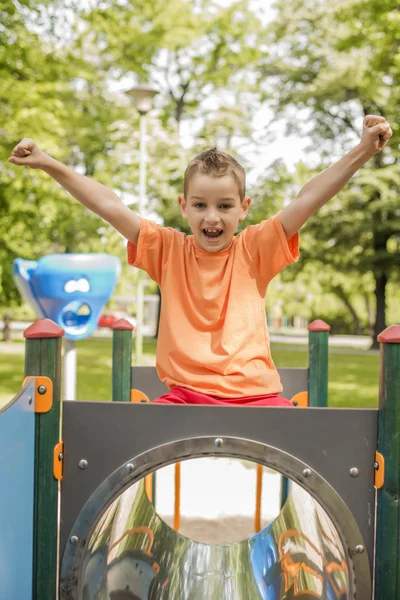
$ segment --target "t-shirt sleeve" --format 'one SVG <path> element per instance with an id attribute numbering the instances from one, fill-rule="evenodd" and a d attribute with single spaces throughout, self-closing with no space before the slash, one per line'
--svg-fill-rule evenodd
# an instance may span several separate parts
<path id="1" fill-rule="evenodd" d="M 254 263 L 257 273 L 262 280 L 266 284 L 282 270 L 285 266 L 298 260 L 299 256 L 299 234 L 297 233 L 288 241 L 278 214 L 256 225 L 249 226 L 243 231 L 245 245 Z"/>
<path id="2" fill-rule="evenodd" d="M 163 270 L 168 260 L 169 255 L 173 242 L 175 236 L 180 235 L 175 230 L 161 226 L 146 219 L 142 218 L 137 245 L 129 241 L 127 247 L 128 263 L 147 272 L 152 279 L 159 284 L 161 284 Z"/>

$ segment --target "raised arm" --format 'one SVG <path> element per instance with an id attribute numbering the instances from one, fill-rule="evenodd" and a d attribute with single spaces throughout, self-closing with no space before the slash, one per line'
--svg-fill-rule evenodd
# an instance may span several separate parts
<path id="1" fill-rule="evenodd" d="M 79 174 L 73 170 L 49 156 L 40 150 L 34 140 L 25 137 L 14 149 L 12 155 L 8 161 L 19 166 L 25 166 L 35 169 L 41 169 L 54 179 L 82 204 L 108 222 L 127 239 L 137 245 L 137 243 L 141 220 L 140 216 L 131 211 L 111 189 L 85 176 Z"/>
<path id="2" fill-rule="evenodd" d="M 362 165 L 384 148 L 392 135 L 392 131 L 388 122 L 381 116 L 368 115 L 364 119 L 362 137 L 360 143 L 340 160 L 329 168 L 308 182 L 301 190 L 295 200 L 280 213 L 280 217 L 287 239 L 291 238 L 317 210 L 325 204 L 341 190 Z"/>

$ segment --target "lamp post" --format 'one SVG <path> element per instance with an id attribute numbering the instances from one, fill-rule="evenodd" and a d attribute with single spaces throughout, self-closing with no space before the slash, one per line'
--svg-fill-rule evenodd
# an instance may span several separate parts
<path id="1" fill-rule="evenodd" d="M 138 86 L 131 89 L 126 92 L 132 99 L 134 104 L 140 115 L 140 165 L 139 188 L 139 193 L 138 214 L 142 217 L 144 217 L 146 198 L 146 146 L 147 124 L 147 113 L 151 110 L 154 96 L 159 92 L 150 87 L 144 86 Z M 137 308 L 136 321 L 135 360 L 137 365 L 141 363 L 143 346 L 143 324 L 144 282 L 143 273 L 140 269 L 138 272 L 136 301 Z"/>

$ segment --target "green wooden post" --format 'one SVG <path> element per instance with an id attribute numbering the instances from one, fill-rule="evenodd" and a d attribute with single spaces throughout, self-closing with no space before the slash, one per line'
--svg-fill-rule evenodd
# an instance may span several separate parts
<path id="1" fill-rule="evenodd" d="M 131 376 L 132 362 L 132 333 L 133 327 L 126 319 L 120 319 L 113 325 L 113 340 L 112 363 L 112 401 L 126 402 L 130 402 L 131 395 L 130 391 L 132 386 Z M 156 497 L 156 473 L 152 473 L 152 503 L 155 507 Z"/>
<path id="2" fill-rule="evenodd" d="M 322 320 L 316 320 L 310 324 L 308 328 L 309 332 L 309 369 L 308 394 L 309 392 L 308 405 L 311 407 L 328 407 L 328 341 L 330 326 Z"/>
<path id="3" fill-rule="evenodd" d="M 309 367 L 308 390 L 308 406 L 315 407 L 326 407 L 328 404 L 328 339 L 330 328 L 328 324 L 321 320 L 316 320 L 309 325 Z M 280 502 L 281 508 L 283 507 L 289 494 L 290 486 L 290 480 L 285 477 L 281 477 Z"/>
<path id="4" fill-rule="evenodd" d="M 53 476 L 53 450 L 60 439 L 61 404 L 60 399 L 61 365 L 61 344 L 64 330 L 49 319 L 39 319 L 23 332 L 26 339 L 25 370 L 25 376 L 45 376 L 51 379 L 53 383 L 53 401 L 52 408 L 47 412 L 35 414 L 35 461 L 34 520 L 33 583 L 33 600 L 43 600 L 57 597 L 58 565 L 58 541 L 59 537 L 58 518 L 58 504 L 60 488 L 59 483 Z"/>
<path id="5" fill-rule="evenodd" d="M 131 323 L 124 319 L 120 319 L 114 324 L 113 329 L 112 362 L 112 401 L 123 402 L 130 402 L 131 394 L 131 375 L 132 353 L 132 333 L 133 327 Z"/>
<path id="6" fill-rule="evenodd" d="M 381 354 L 379 405 L 378 451 L 382 454 L 385 461 L 384 485 L 377 493 L 377 519 L 376 542 L 375 583 L 375 600 L 386 600 L 400 598 L 400 439 L 400 325 L 393 325 L 379 335 L 377 340 L 380 342 Z"/>

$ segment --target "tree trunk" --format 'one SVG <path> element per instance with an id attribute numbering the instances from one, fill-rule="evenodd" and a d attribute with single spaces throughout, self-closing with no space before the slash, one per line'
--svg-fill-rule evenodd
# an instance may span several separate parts
<path id="1" fill-rule="evenodd" d="M 363 329 L 359 318 L 346 293 L 341 285 L 332 286 L 332 290 L 338 297 L 343 303 L 348 310 L 354 322 L 354 334 L 358 335 L 362 334 Z"/>
<path id="2" fill-rule="evenodd" d="M 175 98 L 176 97 L 172 96 L 176 102 L 175 115 L 175 119 L 178 126 L 179 126 L 186 106 L 186 99 L 185 99 L 190 83 L 190 81 L 187 82 L 181 85 L 182 91 L 181 95 L 179 99 L 175 99 Z"/>
<path id="3" fill-rule="evenodd" d="M 11 340 L 11 326 L 10 328 L 11 322 L 11 317 L 9 314 L 5 314 L 3 318 L 4 325 L 3 326 L 3 339 L 2 341 L 6 342 L 10 342 Z"/>
<path id="4" fill-rule="evenodd" d="M 372 338 L 374 334 L 374 316 L 373 307 L 371 302 L 371 298 L 369 293 L 365 293 L 364 295 L 366 311 L 367 313 L 368 333 Z"/>
<path id="5" fill-rule="evenodd" d="M 386 261 L 388 256 L 387 247 L 388 236 L 387 231 L 382 230 L 383 215 L 381 210 L 372 210 L 372 223 L 373 245 L 375 260 L 374 276 L 375 284 L 376 313 L 374 326 L 372 348 L 374 349 L 379 348 L 379 344 L 377 340 L 378 335 L 386 328 L 386 300 L 387 270 Z M 374 158 L 374 167 L 379 168 L 384 168 L 382 153 L 378 153 Z M 372 194 L 370 200 L 371 207 L 373 207 L 375 202 L 381 200 L 381 192 L 377 189 Z"/>
<path id="6" fill-rule="evenodd" d="M 374 325 L 373 342 L 371 348 L 379 348 L 379 344 L 377 340 L 378 335 L 386 328 L 386 292 L 387 278 L 386 273 L 379 273 L 375 275 L 375 287 L 376 309 L 375 323 Z"/>

